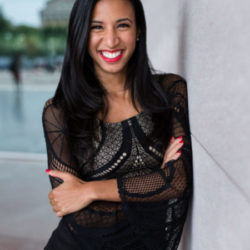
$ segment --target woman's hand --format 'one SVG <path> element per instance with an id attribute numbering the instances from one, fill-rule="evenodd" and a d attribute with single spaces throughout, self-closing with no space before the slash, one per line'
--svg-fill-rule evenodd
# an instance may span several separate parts
<path id="1" fill-rule="evenodd" d="M 178 159 L 181 154 L 181 151 L 177 151 L 183 146 L 183 143 L 182 136 L 179 137 L 175 139 L 174 137 L 171 138 L 170 143 L 165 152 L 163 162 L 161 168 L 163 168 L 168 161 L 174 160 Z"/>
<path id="2" fill-rule="evenodd" d="M 91 185 L 88 184 L 91 182 L 86 182 L 69 173 L 56 170 L 51 170 L 47 173 L 50 175 L 62 179 L 64 182 L 57 187 L 52 190 L 48 195 L 48 197 L 53 208 L 53 211 L 56 212 L 57 217 L 61 217 L 79 210 L 89 205 L 94 200 L 93 193 L 91 189 Z"/>

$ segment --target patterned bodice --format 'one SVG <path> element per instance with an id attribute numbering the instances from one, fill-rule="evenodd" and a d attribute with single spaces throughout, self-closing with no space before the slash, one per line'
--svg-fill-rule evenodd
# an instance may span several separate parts
<path id="1" fill-rule="evenodd" d="M 95 143 L 96 152 L 95 156 L 94 165 L 89 163 L 84 165 L 83 175 L 86 180 L 103 179 L 108 179 L 116 177 L 118 175 L 134 176 L 143 174 L 150 173 L 152 169 L 160 167 L 163 159 L 163 153 L 161 150 L 161 143 L 155 138 L 149 139 L 149 136 L 153 128 L 153 124 L 150 116 L 143 111 L 134 116 L 119 122 L 111 123 L 96 119 L 98 123 L 98 139 Z"/>

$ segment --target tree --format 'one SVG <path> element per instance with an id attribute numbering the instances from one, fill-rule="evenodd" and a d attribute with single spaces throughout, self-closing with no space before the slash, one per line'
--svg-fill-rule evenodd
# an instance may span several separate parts
<path id="1" fill-rule="evenodd" d="M 2 10 L 1 5 L 0 7 L 0 33 L 7 31 L 11 28 L 11 24 L 5 17 Z"/>

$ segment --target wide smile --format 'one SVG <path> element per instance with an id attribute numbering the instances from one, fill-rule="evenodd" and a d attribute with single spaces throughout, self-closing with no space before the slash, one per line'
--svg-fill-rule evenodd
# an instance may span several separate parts
<path id="1" fill-rule="evenodd" d="M 119 61 L 122 58 L 123 54 L 123 50 L 107 51 L 109 50 L 102 50 L 100 51 L 99 52 L 99 53 L 105 62 L 112 63 Z"/>

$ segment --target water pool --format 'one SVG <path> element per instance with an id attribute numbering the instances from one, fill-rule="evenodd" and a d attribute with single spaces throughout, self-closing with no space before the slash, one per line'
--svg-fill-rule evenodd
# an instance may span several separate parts
<path id="1" fill-rule="evenodd" d="M 45 89 L 29 89 L 25 88 L 18 92 L 14 89 L 10 89 L 0 90 L 0 151 L 16 152 L 33 153 L 46 153 L 45 143 L 42 126 L 42 111 L 46 100 L 53 96 L 54 90 L 52 89 L 47 90 Z"/>

